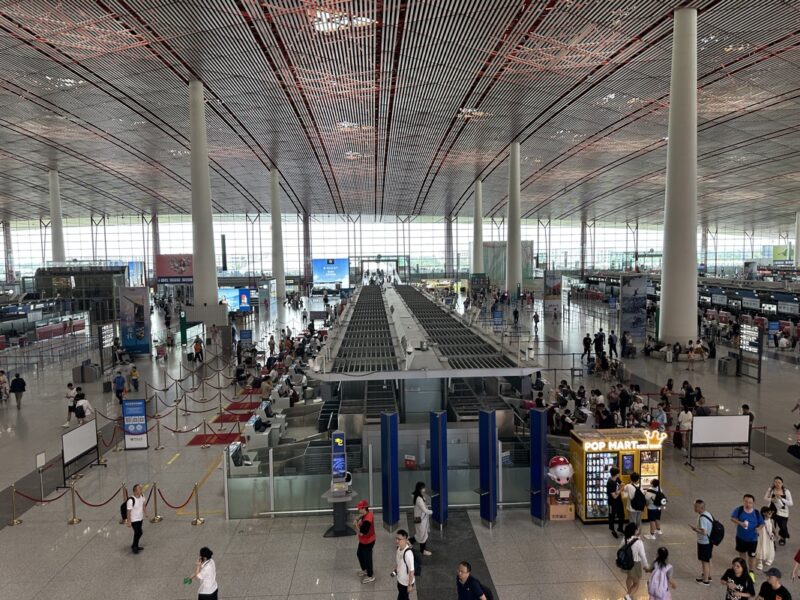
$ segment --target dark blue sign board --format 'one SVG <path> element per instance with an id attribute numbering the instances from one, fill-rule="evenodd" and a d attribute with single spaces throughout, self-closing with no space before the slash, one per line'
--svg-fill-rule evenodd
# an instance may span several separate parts
<path id="1" fill-rule="evenodd" d="M 479 414 L 479 452 L 480 468 L 479 475 L 480 487 L 478 491 L 480 495 L 480 515 L 483 522 L 490 525 L 496 521 L 498 507 L 497 488 L 497 469 L 498 461 L 496 416 L 495 411 L 481 410 Z"/>
<path id="2" fill-rule="evenodd" d="M 381 478 L 382 500 L 382 514 L 384 525 L 388 528 L 394 528 L 399 521 L 400 508 L 399 503 L 399 466 L 398 443 L 398 429 L 399 421 L 397 412 L 381 413 Z"/>
<path id="3" fill-rule="evenodd" d="M 431 411 L 430 416 L 431 480 L 433 520 L 440 524 L 446 523 L 448 516 L 447 439 L 447 415 L 445 411 L 437 412 Z"/>
<path id="4" fill-rule="evenodd" d="M 530 513 L 533 519 L 543 524 L 546 518 L 546 470 L 545 466 L 547 462 L 547 409 L 530 409 L 529 413 L 530 433 Z"/>

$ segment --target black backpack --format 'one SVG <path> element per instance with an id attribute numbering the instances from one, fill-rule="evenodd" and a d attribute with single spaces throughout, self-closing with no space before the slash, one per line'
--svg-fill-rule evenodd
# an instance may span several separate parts
<path id="1" fill-rule="evenodd" d="M 127 520 L 128 512 L 128 500 L 126 499 L 120 506 L 120 516 L 123 521 Z"/>
<path id="2" fill-rule="evenodd" d="M 651 489 L 650 491 L 654 493 L 653 503 L 658 510 L 662 510 L 666 507 L 667 499 L 663 492 L 659 489 Z"/>
<path id="3" fill-rule="evenodd" d="M 635 486 L 635 491 L 633 497 L 630 504 L 632 509 L 636 511 L 643 511 L 646 506 L 646 498 L 641 490 L 641 486 Z"/>
<path id="4" fill-rule="evenodd" d="M 708 536 L 710 543 L 715 546 L 719 546 L 723 540 L 725 533 L 725 529 L 723 524 L 715 519 L 712 514 L 710 519 L 712 524 L 711 530 Z M 700 515 L 708 518 L 710 517 L 704 515 Z"/>
<path id="5" fill-rule="evenodd" d="M 415 577 L 421 575 L 422 567 L 422 559 L 421 555 L 417 550 L 412 547 L 410 547 L 405 550 L 404 555 L 404 561 L 405 559 L 405 553 L 411 551 L 413 557 L 414 571 Z"/>
<path id="6" fill-rule="evenodd" d="M 621 570 L 629 571 L 633 568 L 635 563 L 632 550 L 632 545 L 637 540 L 633 539 L 626 543 L 618 549 L 616 556 L 616 564 Z"/>

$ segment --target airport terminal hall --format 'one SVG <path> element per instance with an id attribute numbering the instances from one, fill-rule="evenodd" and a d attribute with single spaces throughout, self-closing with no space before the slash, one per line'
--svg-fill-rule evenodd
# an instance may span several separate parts
<path id="1" fill-rule="evenodd" d="M 800 600 L 800 0 L 1 0 L 0 5 L 0 529 L 0 600 L 793 600 Z"/>

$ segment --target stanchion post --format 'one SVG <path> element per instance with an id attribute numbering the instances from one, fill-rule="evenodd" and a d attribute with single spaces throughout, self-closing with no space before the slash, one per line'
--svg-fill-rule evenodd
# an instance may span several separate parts
<path id="1" fill-rule="evenodd" d="M 12 517 L 7 523 L 8 526 L 14 526 L 22 524 L 22 520 L 17 518 L 16 507 L 16 491 L 15 484 L 12 483 L 11 488 Z"/>
<path id="2" fill-rule="evenodd" d="M 76 516 L 76 507 L 75 496 L 74 481 L 70 485 L 70 490 L 72 513 L 72 517 L 68 521 L 68 525 L 74 525 L 80 523 L 81 519 Z"/>
<path id="3" fill-rule="evenodd" d="M 157 438 L 156 445 L 154 449 L 154 450 L 159 451 L 164 449 L 164 447 L 161 442 L 161 435 L 160 431 L 161 429 L 160 420 L 159 422 L 158 420 L 156 429 L 157 433 Z"/>
<path id="4" fill-rule="evenodd" d="M 207 399 L 205 391 L 205 377 L 203 377 L 201 381 L 201 401 L 206 401 Z"/>
<path id="5" fill-rule="evenodd" d="M 208 436 L 207 431 L 208 427 L 207 425 L 207 421 L 205 418 L 203 421 L 203 434 Z M 206 437 L 206 442 L 200 446 L 203 449 L 207 449 L 210 447 L 210 443 L 208 443 L 208 439 Z"/>
<path id="6" fill-rule="evenodd" d="M 100 431 L 96 429 L 96 436 L 98 451 L 99 455 L 102 448 L 101 441 L 104 446 L 104 442 Z M 100 455 L 98 459 L 98 464 L 104 465 L 107 464 L 107 460 L 104 456 Z M 41 477 L 41 471 L 40 474 Z"/>
<path id="7" fill-rule="evenodd" d="M 200 516 L 199 498 L 198 489 L 198 483 L 194 483 L 193 493 L 195 500 L 195 517 L 191 522 L 193 526 L 202 525 L 206 520 Z"/>
<path id="8" fill-rule="evenodd" d="M 158 487 L 157 482 L 153 482 L 153 498 L 154 502 L 153 509 L 153 517 L 150 518 L 150 523 L 158 523 L 162 521 L 163 517 L 158 514 Z"/>
<path id="9" fill-rule="evenodd" d="M 126 504 L 129 496 L 125 483 L 123 482 L 121 486 L 123 498 Z M 122 518 L 119 520 L 119 524 L 125 524 L 126 520 L 126 519 Z"/>
<path id="10" fill-rule="evenodd" d="M 175 420 L 175 427 L 176 431 L 180 429 L 179 422 L 179 415 L 180 409 L 179 404 L 180 406 L 180 400 L 177 396 L 177 390 L 176 393 L 176 402 L 174 406 Z"/>

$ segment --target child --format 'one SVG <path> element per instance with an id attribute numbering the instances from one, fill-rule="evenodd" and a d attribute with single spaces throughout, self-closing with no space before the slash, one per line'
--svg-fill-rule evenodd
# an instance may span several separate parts
<path id="1" fill-rule="evenodd" d="M 763 506 L 760 511 L 764 519 L 764 526 L 759 533 L 756 552 L 757 566 L 758 570 L 763 571 L 769 568 L 774 561 L 775 553 L 775 525 L 773 519 L 773 510 L 767 506 Z"/>
<path id="2" fill-rule="evenodd" d="M 79 392 L 76 396 L 75 411 L 75 416 L 79 425 L 83 425 L 88 417 L 94 413 L 93 408 L 83 393 Z"/>
<path id="3" fill-rule="evenodd" d="M 132 385 L 134 390 L 138 392 L 139 388 L 139 382 L 140 374 L 137 369 L 135 365 L 131 369 L 130 373 L 130 377 Z"/>
<path id="4" fill-rule="evenodd" d="M 651 540 L 655 539 L 657 535 L 662 535 L 661 524 L 661 512 L 664 506 L 655 504 L 655 500 L 658 493 L 661 492 L 660 483 L 658 479 L 651 479 L 650 486 L 647 490 L 644 490 L 644 494 L 647 501 L 647 513 L 649 522 L 650 534 L 643 537 Z"/>
<path id="5" fill-rule="evenodd" d="M 649 600 L 671 600 L 671 589 L 675 589 L 676 585 L 672 578 L 672 566 L 667 564 L 668 554 L 668 550 L 664 547 L 657 548 L 657 554 L 651 574 L 648 580 L 648 588 Z"/>

